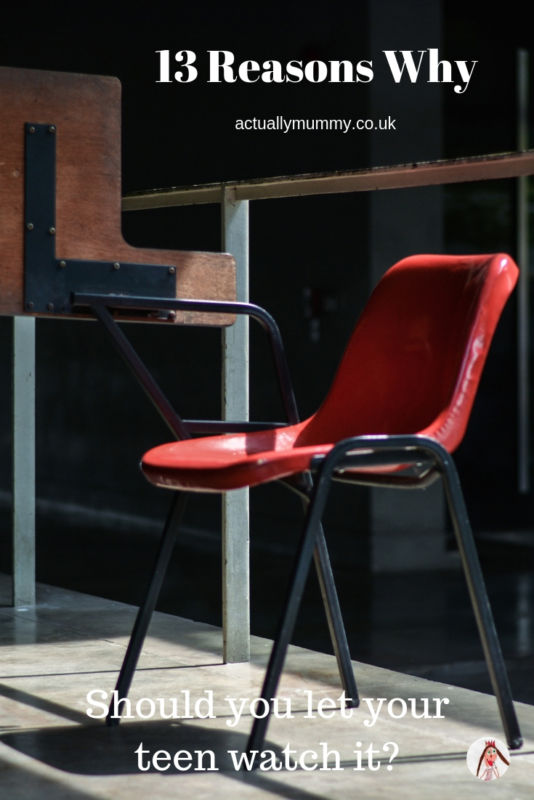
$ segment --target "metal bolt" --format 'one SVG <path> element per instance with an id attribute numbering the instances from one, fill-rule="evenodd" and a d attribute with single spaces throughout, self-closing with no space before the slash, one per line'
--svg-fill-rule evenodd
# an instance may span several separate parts
<path id="1" fill-rule="evenodd" d="M 68 263 L 64 260 L 60 260 L 58 264 L 59 267 L 62 268 L 66 268 L 67 264 Z"/>
<path id="2" fill-rule="evenodd" d="M 28 130 L 30 134 L 36 133 L 35 132 L 36 130 L 35 126 L 32 125 L 28 127 Z"/>
<path id="3" fill-rule="evenodd" d="M 170 275 L 174 275 L 176 272 L 176 268 L 172 266 L 173 267 L 169 267 L 168 272 Z"/>
<path id="4" fill-rule="evenodd" d="M 26 307 L 28 311 L 32 311 L 34 307 L 34 303 L 31 301 L 29 301 L 26 305 Z"/>
<path id="5" fill-rule="evenodd" d="M 116 271 L 120 270 L 120 263 L 118 262 L 114 262 L 113 265 L 113 269 Z"/>
<path id="6" fill-rule="evenodd" d="M 176 317 L 176 312 L 172 310 L 168 312 L 167 317 L 167 318 L 169 321 L 173 321 Z"/>
<path id="7" fill-rule="evenodd" d="M 47 310 L 51 312 L 54 311 L 54 304 L 50 302 L 47 305 Z"/>
<path id="8" fill-rule="evenodd" d="M 48 131 L 50 134 L 54 134 L 56 131 L 56 126 L 54 125 L 49 125 L 48 130 Z"/>
<path id="9" fill-rule="evenodd" d="M 34 228 L 34 224 L 32 222 L 28 222 L 26 225 L 26 227 L 28 231 L 32 231 Z"/>
<path id="10" fill-rule="evenodd" d="M 56 231 L 56 228 L 54 226 L 50 226 L 48 230 L 49 234 L 51 235 L 55 235 Z"/>

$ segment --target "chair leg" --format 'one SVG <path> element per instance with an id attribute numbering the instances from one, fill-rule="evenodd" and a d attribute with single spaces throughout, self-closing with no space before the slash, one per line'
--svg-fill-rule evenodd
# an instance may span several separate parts
<path id="1" fill-rule="evenodd" d="M 347 699 L 347 707 L 357 707 L 360 702 L 345 629 L 325 538 L 323 528 L 320 523 L 314 553 L 314 560 L 333 647 L 343 688 Z"/>
<path id="2" fill-rule="evenodd" d="M 175 541 L 178 527 L 184 511 L 187 499 L 187 494 L 176 492 L 166 521 L 151 578 L 143 602 L 138 611 L 128 646 L 118 678 L 115 689 L 117 699 L 114 705 L 127 696 L 136 666 L 167 569 Z M 106 724 L 111 727 L 120 724 L 120 711 L 114 715 L 110 706 L 106 720 Z"/>
<path id="3" fill-rule="evenodd" d="M 340 605 L 323 528 L 320 523 L 314 554 L 314 562 L 329 630 L 330 637 L 337 663 L 341 681 L 347 700 L 347 707 L 359 707 L 359 695 L 352 665 L 345 627 L 343 622 Z M 313 479 L 309 473 L 304 473 L 301 478 L 302 484 L 297 488 L 289 486 L 300 495 L 305 513 L 309 506 L 311 493 L 313 486 Z"/>
<path id="4" fill-rule="evenodd" d="M 288 646 L 290 642 L 310 567 L 312 558 L 320 532 L 320 523 L 327 497 L 330 475 L 323 481 L 321 475 L 317 478 L 307 511 L 306 517 L 293 568 L 288 595 L 271 653 L 262 688 L 261 697 L 269 707 L 269 713 L 261 718 L 255 718 L 247 744 L 247 751 L 251 756 L 255 752 L 261 752 L 267 731 L 272 705 L 278 686 Z"/>
<path id="5" fill-rule="evenodd" d="M 513 702 L 508 676 L 495 625 L 465 504 L 457 472 L 450 458 L 443 466 L 445 490 L 466 579 L 492 685 L 497 701 L 507 742 L 510 749 L 520 748 L 523 742 Z"/>

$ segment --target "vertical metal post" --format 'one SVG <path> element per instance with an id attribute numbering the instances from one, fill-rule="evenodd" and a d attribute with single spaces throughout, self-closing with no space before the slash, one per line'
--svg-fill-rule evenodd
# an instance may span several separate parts
<path id="1" fill-rule="evenodd" d="M 520 268 L 518 287 L 518 315 L 517 319 L 518 401 L 518 490 L 526 494 L 530 488 L 530 370 L 529 365 L 530 357 L 529 330 L 530 326 L 529 287 L 530 268 L 529 259 L 528 175 L 517 178 L 517 257 Z M 518 150 L 525 150 L 529 148 L 528 111 L 529 57 L 527 50 L 517 50 L 517 138 Z"/>
<path id="2" fill-rule="evenodd" d="M 226 662 L 237 662 L 248 661 L 250 656 L 249 530 L 249 494 L 247 488 L 226 493 L 223 497 L 223 656 Z M 234 324 L 223 331 L 223 365 L 222 392 L 223 418 L 229 420 L 248 420 L 249 408 L 249 358 L 248 317 L 239 317 Z M 249 248 L 248 201 L 235 202 L 232 190 L 223 189 L 222 202 L 222 229 L 223 249 L 235 257 L 237 268 L 237 300 L 249 301 Z"/>
<path id="3" fill-rule="evenodd" d="M 35 318 L 15 316 L 13 320 L 12 406 L 13 444 L 13 510 L 12 523 L 13 545 L 13 579 L 12 602 L 15 607 L 35 604 Z"/>

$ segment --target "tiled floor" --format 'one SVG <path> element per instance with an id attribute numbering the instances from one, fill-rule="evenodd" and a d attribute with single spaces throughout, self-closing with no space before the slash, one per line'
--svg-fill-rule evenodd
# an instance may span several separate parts
<path id="1" fill-rule="evenodd" d="M 98 715 L 100 694 L 88 700 L 88 692 L 111 692 L 135 611 L 130 606 L 64 590 L 40 586 L 38 607 L 24 610 L 0 608 L 0 797 L 12 799 L 143 798 L 241 798 L 284 797 L 293 800 L 400 797 L 487 797 L 488 787 L 473 777 L 466 768 L 465 753 L 470 744 L 481 737 L 503 737 L 494 697 L 356 663 L 357 677 L 364 702 L 352 716 L 345 718 L 338 702 L 332 712 L 324 702 L 322 719 L 317 706 L 324 698 L 338 699 L 340 692 L 334 658 L 295 647 L 291 649 L 280 694 L 291 703 L 292 718 L 279 717 L 270 724 L 267 749 L 292 751 L 285 769 L 245 773 L 235 770 L 231 752 L 242 750 L 251 719 L 250 704 L 258 694 L 270 642 L 254 637 L 251 664 L 224 665 L 221 661 L 221 631 L 217 628 L 158 613 L 152 626 L 130 694 L 137 716 L 113 730 L 87 715 L 89 706 Z M 500 798 L 531 798 L 534 781 L 534 706 L 517 704 L 526 741 L 522 750 L 513 753 L 508 771 L 494 788 Z M 166 701 L 162 711 L 173 719 L 147 718 L 159 697 Z M 171 755 L 183 750 L 177 767 L 161 752 L 146 771 L 153 753 L 164 750 Z M 245 713 L 235 726 L 231 700 L 244 703 Z M 416 698 L 416 714 L 421 715 L 428 701 L 428 718 L 412 718 L 410 698 Z M 436 718 L 436 698 L 450 700 L 442 704 L 443 718 Z M 380 698 L 386 698 L 374 724 L 371 710 L 376 709 Z M 187 696 L 192 704 L 191 718 L 185 720 Z"/>

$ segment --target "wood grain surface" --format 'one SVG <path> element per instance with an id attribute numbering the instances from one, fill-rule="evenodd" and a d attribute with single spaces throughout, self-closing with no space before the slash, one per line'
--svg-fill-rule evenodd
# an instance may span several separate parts
<path id="1" fill-rule="evenodd" d="M 121 236 L 121 87 L 117 78 L 0 67 L 0 214 L 0 315 L 23 314 L 24 126 L 26 122 L 55 124 L 57 130 L 56 171 L 56 257 L 66 259 L 101 260 L 172 265 L 177 269 L 177 293 L 180 298 L 235 300 L 235 262 L 228 254 L 132 248 Z M 230 323 L 234 319 L 221 315 L 197 314 L 177 315 L 176 321 L 187 324 L 218 325 Z"/>

